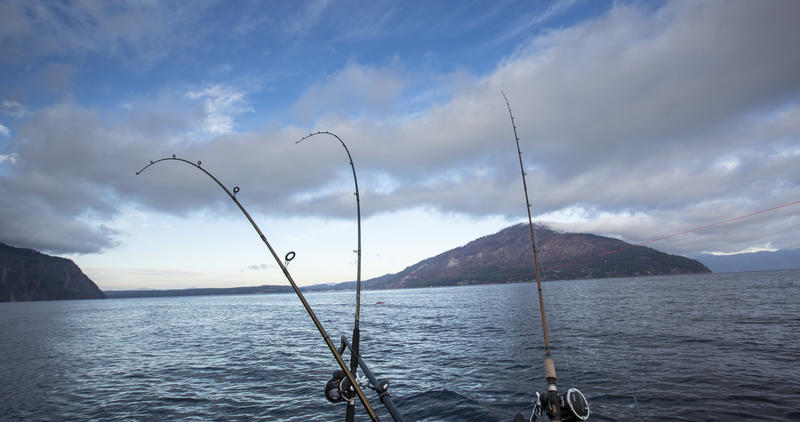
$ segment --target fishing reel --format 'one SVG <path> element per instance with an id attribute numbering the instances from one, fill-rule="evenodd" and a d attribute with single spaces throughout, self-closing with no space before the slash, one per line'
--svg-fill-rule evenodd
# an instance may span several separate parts
<path id="1" fill-rule="evenodd" d="M 584 421 L 589 418 L 590 412 L 588 402 L 585 397 L 578 389 L 573 387 L 568 389 L 566 392 L 560 395 L 554 390 L 549 391 L 543 394 L 537 393 L 537 399 L 529 422 L 535 422 L 538 417 L 545 411 L 551 420 L 559 420 L 562 422 L 569 422 Z"/>
<path id="2" fill-rule="evenodd" d="M 333 374 L 332 378 L 326 383 L 325 392 L 326 399 L 332 403 L 347 402 L 353 400 L 356 394 L 355 388 L 354 388 L 349 380 L 341 370 L 337 370 Z"/>

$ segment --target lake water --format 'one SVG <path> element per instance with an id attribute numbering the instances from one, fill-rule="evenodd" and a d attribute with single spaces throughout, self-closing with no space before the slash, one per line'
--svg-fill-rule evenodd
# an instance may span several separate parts
<path id="1" fill-rule="evenodd" d="M 255 420 L 318 421 L 343 420 L 344 406 L 327 403 L 322 388 L 337 364 L 295 295 L 265 295 L 69 301 L 0 304 L 0 420 Z M 561 389 L 574 385 L 583 391 L 591 405 L 591 421 L 661 421 L 800 420 L 800 271 L 785 271 L 552 282 L 543 286 L 552 347 Z M 528 414 L 534 392 L 544 390 L 542 360 L 544 355 L 535 283 L 484 286 L 362 292 L 362 354 L 375 375 L 391 382 L 390 392 L 408 421 L 509 421 L 518 410 Z M 352 329 L 354 292 L 307 294 L 307 298 L 335 343 Z M 383 420 L 391 420 L 372 390 L 366 393 Z M 369 420 L 359 405 L 356 420 Z"/>

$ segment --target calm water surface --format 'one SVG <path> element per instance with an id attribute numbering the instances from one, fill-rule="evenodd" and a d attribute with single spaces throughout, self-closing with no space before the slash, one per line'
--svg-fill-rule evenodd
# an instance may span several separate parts
<path id="1" fill-rule="evenodd" d="M 317 421 L 343 420 L 344 407 L 326 402 L 322 388 L 337 364 L 294 294 L 18 303 L 0 303 L 0 420 L 262 420 Z M 786 271 L 558 282 L 547 282 L 544 288 L 551 343 L 561 387 L 578 386 L 588 398 L 594 421 L 661 421 L 800 420 L 800 271 Z M 543 389 L 543 348 L 535 283 L 486 286 L 362 292 L 362 354 L 375 374 L 390 381 L 392 396 L 408 421 L 509 421 L 518 410 L 528 414 L 534 391 Z M 307 294 L 308 300 L 334 341 L 352 330 L 353 292 Z M 367 394 L 383 420 L 391 420 L 372 391 Z M 369 420 L 359 406 L 357 420 Z"/>

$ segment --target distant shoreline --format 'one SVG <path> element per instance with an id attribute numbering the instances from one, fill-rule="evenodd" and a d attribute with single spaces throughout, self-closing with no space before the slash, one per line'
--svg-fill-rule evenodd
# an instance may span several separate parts
<path id="1" fill-rule="evenodd" d="M 279 286 L 263 285 L 261 286 L 256 286 L 225 288 L 197 288 L 179 289 L 157 290 L 114 290 L 104 291 L 108 299 L 139 298 L 162 297 L 199 296 L 226 295 L 257 294 L 268 294 L 291 293 L 293 289 L 289 286 Z"/>
<path id="2" fill-rule="evenodd" d="M 104 291 L 108 299 L 143 298 L 168 297 L 211 296 L 240 295 L 275 294 L 282 294 L 293 293 L 293 289 L 289 286 L 269 285 L 256 286 L 225 288 L 197 288 L 154 290 L 112 290 Z M 362 288 L 366 290 L 388 290 L 417 289 L 441 287 L 463 287 L 468 286 L 529 283 L 536 281 L 528 280 L 524 281 L 513 281 L 507 282 L 503 281 L 474 284 L 458 284 L 420 287 L 372 288 L 366 281 Z M 307 286 L 299 288 L 304 292 L 322 293 L 327 292 L 339 292 L 354 288 L 355 282 L 344 282 L 335 284 L 326 283 Z M 663 274 L 659 275 L 612 277 L 604 277 L 598 278 L 565 280 L 557 279 L 544 281 L 548 283 L 555 282 L 614 279 L 685 276 L 690 276 L 694 274 Z M 711 274 L 752 273 L 800 271 L 799 269 L 787 269 L 715 272 Z"/>

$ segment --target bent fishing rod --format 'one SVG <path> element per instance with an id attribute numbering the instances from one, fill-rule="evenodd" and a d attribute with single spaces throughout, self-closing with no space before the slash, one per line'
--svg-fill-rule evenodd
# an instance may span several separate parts
<path id="1" fill-rule="evenodd" d="M 360 365 L 374 388 L 378 393 L 381 400 L 390 412 L 395 421 L 402 421 L 402 417 L 397 410 L 388 393 L 388 384 L 385 380 L 377 381 L 360 358 L 360 308 L 361 286 L 361 259 L 362 255 L 360 197 L 356 172 L 353 160 L 349 149 L 343 140 L 336 134 L 328 131 L 317 131 L 303 137 L 295 142 L 296 145 L 309 138 L 319 135 L 329 135 L 337 139 L 345 150 L 347 155 L 354 179 L 357 217 L 357 249 L 354 251 L 357 255 L 356 297 L 355 308 L 355 318 L 352 339 L 352 343 L 348 342 L 345 336 L 342 336 L 342 345 L 339 352 L 342 353 L 345 347 L 349 348 L 351 353 L 350 366 L 351 373 L 357 376 L 357 370 Z M 346 422 L 354 422 L 355 404 L 351 398 L 347 401 L 346 414 Z M 338 378 L 335 373 L 332 381 Z M 331 395 L 327 395 L 330 401 Z"/>
<path id="2" fill-rule="evenodd" d="M 360 198 L 356 173 L 352 157 L 348 148 L 342 139 L 334 133 L 326 131 L 319 131 L 303 137 L 294 143 L 298 144 L 304 140 L 317 135 L 326 134 L 335 137 L 345 149 L 353 175 L 355 187 L 355 194 L 357 209 L 357 236 L 358 245 L 356 250 L 357 256 L 356 298 L 355 307 L 355 319 L 352 337 L 353 339 L 351 351 L 350 370 L 353 375 L 357 376 L 359 348 L 360 346 L 360 330 L 359 326 L 360 314 L 361 271 L 361 225 Z M 346 422 L 353 422 L 355 404 L 353 400 L 348 400 L 346 410 Z"/>
<path id="3" fill-rule="evenodd" d="M 540 271 L 540 266 L 531 211 L 532 207 L 529 197 L 522 155 L 514 117 L 507 96 L 501 91 L 503 97 L 506 103 L 511 121 L 517 150 L 523 185 L 532 247 L 533 251 L 534 263 L 545 350 L 544 367 L 548 390 L 544 393 L 536 392 L 537 398 L 533 411 L 529 420 L 533 422 L 542 414 L 542 410 L 546 412 L 551 422 L 559 422 L 582 421 L 587 420 L 589 416 L 589 406 L 583 394 L 575 388 L 570 388 L 564 395 L 559 395 L 556 383 L 557 379 L 555 367 L 551 354 L 544 307 Z"/>
<path id="4" fill-rule="evenodd" d="M 236 196 L 239 191 L 239 187 L 234 187 L 232 192 L 218 179 L 203 167 L 201 161 L 193 162 L 177 157 L 174 153 L 171 157 L 167 157 L 151 162 L 135 174 L 138 175 L 155 164 L 166 161 L 177 161 L 186 163 L 196 168 L 204 173 L 220 186 L 241 211 L 253 227 L 277 263 L 315 325 L 326 344 L 336 360 L 341 370 L 336 372 L 342 374 L 340 383 L 347 392 L 355 392 L 370 417 L 374 422 L 379 420 L 360 387 L 358 382 L 345 363 L 339 351 L 335 346 L 287 269 L 261 230 L 240 202 Z M 291 251 L 287 256 L 287 265 L 290 258 Z"/>

